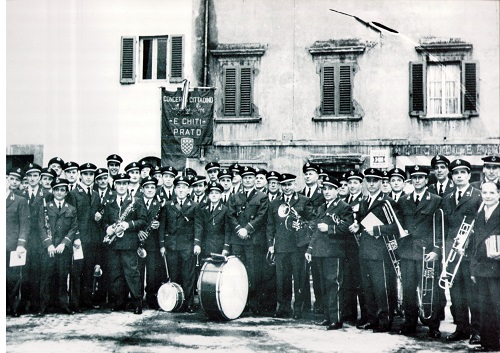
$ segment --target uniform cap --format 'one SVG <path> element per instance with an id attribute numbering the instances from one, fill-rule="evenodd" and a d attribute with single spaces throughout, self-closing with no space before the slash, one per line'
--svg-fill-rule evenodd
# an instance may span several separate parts
<path id="1" fill-rule="evenodd" d="M 432 158 L 431 163 L 432 168 L 435 168 L 437 164 L 442 163 L 440 164 L 444 164 L 448 167 L 450 164 L 450 160 L 444 156 L 442 155 L 436 155 L 436 156 Z"/>
<path id="2" fill-rule="evenodd" d="M 266 176 L 267 180 L 279 180 L 280 176 L 280 173 L 279 173 L 275 171 L 269 171 Z"/>
<path id="3" fill-rule="evenodd" d="M 308 171 L 314 171 L 319 174 L 319 169 L 321 169 L 317 165 L 313 163 L 307 162 L 303 167 L 302 169 L 304 174 Z"/>
<path id="4" fill-rule="evenodd" d="M 126 173 L 127 171 L 127 173 L 133 170 L 140 170 L 139 166 L 137 162 L 131 162 L 133 163 L 129 163 L 124 169 Z"/>
<path id="5" fill-rule="evenodd" d="M 190 186 L 190 181 L 188 177 L 186 176 L 177 176 L 174 180 L 174 186 L 177 186 L 179 184 L 187 184 L 185 185 Z"/>
<path id="6" fill-rule="evenodd" d="M 54 188 L 61 186 L 66 186 L 68 189 L 69 181 L 67 179 L 61 178 L 55 178 L 51 183 L 51 187 Z"/>
<path id="7" fill-rule="evenodd" d="M 111 162 L 115 162 L 119 164 L 120 164 L 124 161 L 123 160 L 120 156 L 116 154 L 109 155 L 106 159 L 108 163 Z"/>
<path id="8" fill-rule="evenodd" d="M 119 173 L 113 177 L 113 179 L 115 182 L 118 181 L 129 181 L 130 177 L 127 173 L 125 173 L 121 172 L 123 173 Z"/>
<path id="9" fill-rule="evenodd" d="M 461 159 L 454 159 L 450 164 L 450 170 L 453 171 L 453 170 L 462 168 L 467 169 L 470 171 L 471 167 L 471 165 L 468 161 Z"/>
<path id="10" fill-rule="evenodd" d="M 242 177 L 246 175 L 254 175 L 255 177 L 255 173 L 256 173 L 254 168 L 249 166 L 246 166 L 242 168 L 241 175 Z"/>
<path id="11" fill-rule="evenodd" d="M 83 163 L 85 164 L 81 164 L 78 169 L 79 169 L 80 172 L 89 171 L 96 173 L 95 172 L 97 168 L 95 164 L 89 163 Z"/>
<path id="12" fill-rule="evenodd" d="M 425 167 L 417 165 L 416 165 L 409 167 L 409 172 L 410 176 L 419 175 L 423 175 L 428 176 L 429 172 Z"/>
<path id="13" fill-rule="evenodd" d="M 217 190 L 222 193 L 224 191 L 223 187 L 220 183 L 216 182 L 210 182 L 208 186 L 208 190 Z"/>
<path id="14" fill-rule="evenodd" d="M 7 173 L 7 175 L 10 175 L 18 177 L 19 179 L 23 179 L 24 173 L 22 169 L 18 167 L 19 168 L 11 168 Z"/>
<path id="15" fill-rule="evenodd" d="M 162 175 L 163 174 L 170 174 L 175 177 L 177 176 L 178 172 L 174 167 L 170 166 L 165 166 L 161 168 Z"/>
<path id="16" fill-rule="evenodd" d="M 47 167 L 48 168 L 43 168 L 41 172 L 41 176 L 49 176 L 53 178 L 56 178 L 57 176 L 56 172 L 51 168 Z"/>
<path id="17" fill-rule="evenodd" d="M 141 170 L 145 168 L 148 168 L 152 169 L 153 167 L 154 166 L 150 163 L 146 161 L 141 161 L 139 164 L 140 171 Z"/>
<path id="18" fill-rule="evenodd" d="M 360 172 L 355 170 L 352 170 L 346 173 L 347 180 L 356 179 L 357 179 L 360 181 L 362 181 L 364 179 L 364 175 Z"/>
<path id="19" fill-rule="evenodd" d="M 256 175 L 262 174 L 260 175 L 262 175 L 266 176 L 267 174 L 267 170 L 266 170 L 262 168 L 257 168 L 255 169 Z"/>
<path id="20" fill-rule="evenodd" d="M 183 174 L 184 176 L 193 177 L 197 175 L 197 172 L 193 169 L 188 167 L 184 169 Z"/>
<path id="21" fill-rule="evenodd" d="M 487 165 L 500 166 L 500 158 L 499 156 L 491 155 L 489 156 L 483 157 L 482 159 L 484 163 L 484 165 Z"/>
<path id="22" fill-rule="evenodd" d="M 220 169 L 220 164 L 216 162 L 208 162 L 210 163 L 206 164 L 205 169 L 207 172 L 211 170 L 218 169 Z"/>
<path id="23" fill-rule="evenodd" d="M 374 168 L 370 168 L 364 171 L 364 177 L 367 178 L 365 177 L 383 178 L 383 173 L 380 169 Z"/>
<path id="24" fill-rule="evenodd" d="M 284 183 L 296 180 L 296 175 L 295 175 L 288 173 L 282 173 L 279 179 L 280 183 Z"/>
<path id="25" fill-rule="evenodd" d="M 206 180 L 205 176 L 201 176 L 197 175 L 191 179 L 191 185 L 193 186 L 197 184 L 204 184 Z"/>
<path id="26" fill-rule="evenodd" d="M 151 176 L 147 176 L 141 180 L 141 186 L 144 186 L 148 184 L 154 184 L 155 186 L 156 187 L 158 183 L 158 180 L 155 178 Z"/>
<path id="27" fill-rule="evenodd" d="M 241 174 L 242 170 L 242 166 L 241 166 L 237 163 L 233 163 L 235 164 L 230 165 L 229 169 L 231 173 L 236 173 Z"/>
<path id="28" fill-rule="evenodd" d="M 337 190 L 340 186 L 340 182 L 332 175 L 327 173 L 323 180 L 323 185 L 330 185 L 336 188 Z"/>
<path id="29" fill-rule="evenodd" d="M 103 176 L 108 176 L 109 170 L 105 168 L 98 168 L 95 173 L 95 179 L 97 179 Z"/>
<path id="30" fill-rule="evenodd" d="M 64 165 L 65 164 L 63 160 L 59 157 L 54 157 L 49 160 L 48 165 L 49 166 L 55 163 L 60 165 L 61 167 L 61 169 Z"/>
<path id="31" fill-rule="evenodd" d="M 389 178 L 390 178 L 394 176 L 397 176 L 403 179 L 404 181 L 406 178 L 406 173 L 400 168 L 394 168 L 388 171 Z"/>
<path id="32" fill-rule="evenodd" d="M 78 169 L 80 165 L 75 162 L 69 161 L 64 164 L 63 169 L 65 171 L 74 169 Z"/>
<path id="33" fill-rule="evenodd" d="M 25 168 L 25 174 L 27 174 L 33 172 L 37 172 L 41 173 L 42 169 L 43 168 L 39 165 L 34 163 L 29 163 Z"/>
<path id="34" fill-rule="evenodd" d="M 154 166 L 152 169 L 151 174 L 155 175 L 156 174 L 162 174 L 162 167 L 160 166 Z"/>
<path id="35" fill-rule="evenodd" d="M 219 180 L 223 178 L 232 178 L 232 176 L 229 171 L 228 169 L 221 169 L 219 172 L 218 176 Z"/>

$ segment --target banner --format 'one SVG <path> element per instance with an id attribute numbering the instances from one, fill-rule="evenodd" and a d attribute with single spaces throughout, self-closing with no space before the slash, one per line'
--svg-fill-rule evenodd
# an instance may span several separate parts
<path id="1" fill-rule="evenodd" d="M 169 91 L 162 87 L 161 91 L 162 105 L 162 129 L 161 133 L 162 153 L 162 165 L 170 165 L 181 171 L 185 166 L 186 158 L 196 158 L 200 156 L 200 147 L 204 146 L 211 145 L 213 140 L 213 115 L 214 89 L 207 89 L 195 88 L 187 93 L 186 85 L 183 90 L 179 89 L 173 92 Z M 185 105 L 186 109 L 180 109 Z M 185 104 L 183 104 L 183 95 Z"/>

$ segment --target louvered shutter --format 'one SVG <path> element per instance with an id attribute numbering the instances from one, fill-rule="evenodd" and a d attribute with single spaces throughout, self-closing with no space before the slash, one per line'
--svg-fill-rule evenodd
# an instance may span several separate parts
<path id="1" fill-rule="evenodd" d="M 425 116 L 426 112 L 426 62 L 410 62 L 409 93 L 409 111 L 411 116 Z"/>
<path id="2" fill-rule="evenodd" d="M 236 116 L 236 68 L 225 68 L 224 71 L 224 115 L 229 116 Z"/>
<path id="3" fill-rule="evenodd" d="M 478 61 L 462 61 L 462 113 L 465 115 L 478 115 L 478 101 L 479 97 L 478 86 Z"/>
<path id="4" fill-rule="evenodd" d="M 126 84 L 130 84 L 135 83 L 135 52 L 136 42 L 135 37 L 121 37 L 121 47 L 120 70 L 120 83 Z"/>
<path id="5" fill-rule="evenodd" d="M 335 66 L 328 66 L 324 65 L 322 69 L 322 80 L 321 84 L 322 92 L 322 102 L 321 109 L 323 115 L 335 115 Z"/>
<path id="6" fill-rule="evenodd" d="M 352 111 L 352 65 L 340 65 L 339 70 L 339 111 L 339 115 L 351 115 Z"/>
<path id="7" fill-rule="evenodd" d="M 183 77 L 183 36 L 171 36 L 171 51 L 170 55 L 171 59 L 170 66 L 170 82 L 180 82 Z"/>
<path id="8" fill-rule="evenodd" d="M 252 114 L 252 69 L 249 67 L 242 67 L 240 70 L 240 104 L 239 115 L 243 115 L 247 116 Z"/>

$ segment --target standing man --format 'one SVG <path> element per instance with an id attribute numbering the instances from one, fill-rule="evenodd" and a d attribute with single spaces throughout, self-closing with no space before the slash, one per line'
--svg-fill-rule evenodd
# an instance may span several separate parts
<path id="1" fill-rule="evenodd" d="M 270 202 L 274 201 L 276 198 L 280 197 L 281 193 L 281 189 L 279 181 L 280 175 L 278 172 L 274 171 L 269 171 L 266 176 L 267 178 L 268 188 L 267 192 L 268 196 Z"/>
<path id="2" fill-rule="evenodd" d="M 40 183 L 43 189 L 46 193 L 52 193 L 52 188 L 51 184 L 52 182 L 57 176 L 56 172 L 50 168 L 43 168 L 40 175 L 41 176 Z"/>
<path id="3" fill-rule="evenodd" d="M 76 187 L 78 183 L 79 179 L 78 169 L 79 165 L 77 163 L 73 162 L 70 161 L 65 163 L 63 168 L 64 170 L 64 174 L 69 183 L 68 188 L 69 186 L 69 192 L 73 191 Z"/>
<path id="4" fill-rule="evenodd" d="M 7 179 L 6 186 L 6 241 L 6 274 L 7 284 L 6 288 L 7 306 L 7 312 L 13 317 L 20 317 L 19 307 L 21 296 L 21 290 L 23 266 L 18 266 L 10 267 L 9 263 L 11 256 L 16 256 L 21 257 L 26 251 L 26 246 L 30 231 L 30 212 L 27 200 L 25 198 L 15 194 L 10 190 L 9 183 L 9 179 Z"/>
<path id="5" fill-rule="evenodd" d="M 347 174 L 349 173 L 342 173 L 341 177 L 338 180 L 340 184 L 340 186 L 337 191 L 338 191 L 338 196 L 344 201 L 346 201 L 349 195 L 350 195 L 348 185 Z M 324 181 L 324 176 L 323 179 Z"/>
<path id="6" fill-rule="evenodd" d="M 141 181 L 151 175 L 151 172 L 153 168 L 152 164 L 144 160 L 143 160 L 139 163 L 140 177 L 140 181 Z"/>
<path id="7" fill-rule="evenodd" d="M 57 177 L 61 176 L 63 169 L 65 165 L 64 161 L 61 158 L 57 157 L 53 157 L 55 158 L 51 158 L 48 163 L 48 168 L 52 169 L 56 174 L 56 178 Z"/>
<path id="8" fill-rule="evenodd" d="M 127 173 L 130 177 L 128 185 L 128 191 L 130 195 L 136 198 L 142 197 L 140 189 L 140 179 L 141 177 L 140 170 L 139 166 L 137 162 L 130 162 L 125 168 L 125 173 Z"/>
<path id="9" fill-rule="evenodd" d="M 142 204 L 135 198 L 128 194 L 128 185 L 130 178 L 129 174 L 121 173 L 116 175 L 114 179 L 116 195 L 115 201 L 107 204 L 105 208 L 102 220 L 102 224 L 106 232 L 105 242 L 109 245 L 108 256 L 108 262 L 110 285 L 110 296 L 109 300 L 112 311 L 124 310 L 129 292 L 131 297 L 134 310 L 134 314 L 142 314 L 142 301 L 140 279 L 140 275 L 138 267 L 138 261 L 137 250 L 139 243 L 137 232 L 146 227 L 146 211 Z"/>
<path id="10" fill-rule="evenodd" d="M 275 313 L 275 317 L 285 318 L 291 316 L 292 284 L 294 297 L 293 312 L 294 319 L 302 318 L 303 290 L 305 278 L 305 267 L 304 254 L 306 245 L 299 246 L 305 237 L 308 242 L 308 223 L 313 217 L 313 212 L 311 200 L 295 191 L 296 175 L 284 173 L 279 176 L 283 192 L 281 196 L 270 203 L 266 231 L 268 248 L 269 252 L 275 254 L 278 311 Z"/>
<path id="11" fill-rule="evenodd" d="M 178 172 L 174 167 L 170 166 L 162 167 L 162 176 L 163 184 L 161 188 L 157 192 L 160 197 L 169 201 L 174 197 L 174 180 L 178 173 Z"/>
<path id="12" fill-rule="evenodd" d="M 391 188 L 392 192 L 391 190 L 390 197 L 396 202 L 398 202 L 399 198 L 405 194 L 403 190 L 405 183 L 406 176 L 404 171 L 402 169 L 396 168 L 392 168 L 388 173 L 389 177 L 389 181 Z"/>
<path id="13" fill-rule="evenodd" d="M 433 234 L 439 237 L 439 232 L 434 232 L 433 217 L 434 213 L 439 209 L 441 201 L 440 197 L 427 191 L 428 171 L 418 165 L 410 167 L 410 176 L 414 189 L 413 193 L 401 197 L 398 202 L 402 215 L 401 224 L 404 230 L 408 232 L 408 236 L 401 239 L 398 252 L 401 258 L 401 272 L 403 288 L 403 308 L 405 320 L 400 333 L 406 335 L 416 332 L 419 310 L 417 298 L 417 288 L 422 299 L 426 295 L 428 302 L 432 296 L 432 312 L 425 312 L 424 316 L 430 316 L 429 318 L 419 317 L 423 324 L 429 327 L 428 337 L 433 338 L 441 338 L 439 314 L 441 303 L 440 297 L 443 293 L 438 286 L 439 274 L 441 273 L 440 258 L 442 243 L 442 239 L 434 239 Z M 432 283 L 429 287 L 433 289 L 433 293 L 423 293 L 421 286 L 423 268 L 433 268 L 433 274 L 428 274 L 431 278 Z"/>
<path id="14" fill-rule="evenodd" d="M 455 189 L 455 185 L 449 178 L 449 167 L 450 163 L 449 159 L 441 155 L 437 155 L 431 159 L 431 166 L 434 170 L 435 175 L 438 181 L 434 184 L 429 185 L 429 192 L 436 194 L 442 198 L 447 194 L 451 192 Z"/>
<path id="15" fill-rule="evenodd" d="M 202 207 L 207 205 L 208 201 L 206 195 L 206 178 L 203 176 L 196 175 L 191 181 L 191 185 L 193 190 L 193 194 L 191 195 L 191 199 L 196 203 L 202 206 Z"/>
<path id="16" fill-rule="evenodd" d="M 174 283 L 181 283 L 185 298 L 183 310 L 189 313 L 195 312 L 194 303 L 195 269 L 195 259 L 193 255 L 194 243 L 194 226 L 198 217 L 198 204 L 192 201 L 187 197 L 190 185 L 189 177 L 183 176 L 177 176 L 174 181 L 175 196 L 172 200 L 166 203 L 165 209 L 160 216 L 160 250 L 162 255 L 167 259 L 170 277 Z"/>
<path id="17" fill-rule="evenodd" d="M 231 196 L 232 184 L 232 177 L 228 169 L 221 169 L 219 173 L 219 181 L 223 188 L 223 191 L 221 195 L 221 202 L 226 205 L 228 204 L 229 198 Z"/>
<path id="18" fill-rule="evenodd" d="M 267 172 L 265 169 L 261 168 L 257 168 L 256 171 L 256 179 L 255 186 L 257 190 L 262 192 L 267 193 L 267 180 L 266 175 L 267 177 Z"/>
<path id="19" fill-rule="evenodd" d="M 11 168 L 7 173 L 7 178 L 9 182 L 8 184 L 11 191 L 12 191 L 18 195 L 22 195 L 22 191 L 20 189 L 21 182 L 24 176 L 24 171 L 20 168 Z"/>
<path id="20" fill-rule="evenodd" d="M 343 327 L 342 316 L 342 310 L 345 306 L 344 301 L 344 261 L 346 256 L 345 249 L 345 240 L 351 236 L 349 227 L 353 222 L 352 209 L 348 204 L 341 200 L 338 194 L 338 190 L 340 183 L 331 175 L 327 175 L 323 180 L 323 192 L 325 199 L 325 204 L 320 206 L 314 223 L 314 233 L 305 256 L 308 262 L 316 262 L 320 271 L 322 287 L 323 309 L 323 319 L 318 325 L 325 326 L 327 330 L 337 330 Z"/>
<path id="21" fill-rule="evenodd" d="M 119 174 L 120 170 L 120 167 L 123 162 L 123 160 L 120 156 L 116 154 L 111 154 L 113 155 L 110 155 L 106 158 L 107 162 L 107 167 L 109 171 L 109 179 L 110 187 L 113 191 L 114 187 L 114 177 Z"/>
<path id="22" fill-rule="evenodd" d="M 454 191 L 444 196 L 442 203 L 442 208 L 444 213 L 446 240 L 446 249 L 451 249 L 454 240 L 463 224 L 471 224 L 475 218 L 482 201 L 480 192 L 469 184 L 471 167 L 470 163 L 462 159 L 456 159 L 450 163 L 450 167 L 453 181 L 456 187 Z M 477 344 L 480 342 L 479 331 L 479 310 L 474 294 L 477 290 L 472 282 L 470 270 L 471 249 L 467 248 L 457 272 L 452 286 L 450 290 L 451 302 L 453 306 L 454 320 L 457 326 L 455 332 L 445 338 L 449 341 L 455 341 L 470 338 L 469 344 Z M 456 262 L 460 256 L 456 256 Z M 471 314 L 469 319 L 469 309 Z"/>
<path id="23" fill-rule="evenodd" d="M 500 168 L 500 157 L 492 155 L 488 156 L 482 158 L 483 162 L 483 172 L 484 176 L 482 181 L 474 182 L 470 184 L 476 189 L 481 190 L 481 184 L 487 181 L 495 183 L 499 182 Z"/>
<path id="24" fill-rule="evenodd" d="M 248 308 L 256 315 L 260 314 L 259 301 L 259 294 L 261 290 L 262 267 L 265 262 L 265 257 L 267 252 L 266 241 L 266 228 L 268 204 L 267 195 L 255 189 L 255 170 L 251 167 L 243 167 L 241 173 L 243 190 L 233 195 L 229 200 L 229 219 L 231 230 L 230 242 L 232 253 L 241 259 L 247 270 L 249 282 L 249 287 Z"/>
<path id="25" fill-rule="evenodd" d="M 237 163 L 230 165 L 229 170 L 232 175 L 232 190 L 231 192 L 236 195 L 239 191 L 241 186 L 242 179 L 241 175 L 242 169 L 242 167 Z"/>
<path id="26" fill-rule="evenodd" d="M 216 162 L 209 162 L 205 167 L 206 172 L 209 180 L 209 182 L 218 182 L 218 177 L 220 169 L 220 164 Z"/>

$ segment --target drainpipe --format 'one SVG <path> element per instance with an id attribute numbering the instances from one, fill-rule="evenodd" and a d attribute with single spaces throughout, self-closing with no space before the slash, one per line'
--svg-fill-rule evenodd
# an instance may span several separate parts
<path id="1" fill-rule="evenodd" d="M 209 0 L 204 0 L 205 11 L 204 30 L 204 44 L 203 65 L 203 87 L 207 87 L 208 64 L 208 26 L 209 4 Z"/>

